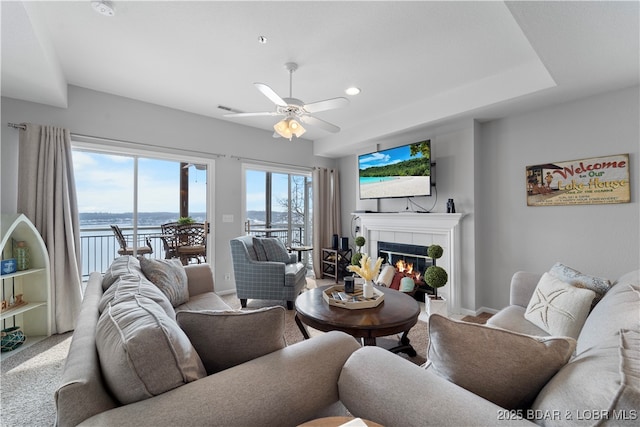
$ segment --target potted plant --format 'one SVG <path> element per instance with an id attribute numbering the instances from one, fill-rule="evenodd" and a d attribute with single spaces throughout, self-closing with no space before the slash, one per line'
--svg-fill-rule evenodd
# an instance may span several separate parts
<path id="1" fill-rule="evenodd" d="M 351 260 L 351 264 L 356 266 L 360 264 L 360 261 L 362 258 L 361 248 L 365 245 L 366 241 L 366 240 L 363 236 L 359 236 L 355 238 L 355 244 L 357 248 L 357 250 L 352 256 Z"/>
<path id="2" fill-rule="evenodd" d="M 438 245 L 430 245 L 427 252 L 428 256 L 433 259 L 433 265 L 427 268 L 424 275 L 424 280 L 427 285 L 434 289 L 434 294 L 425 299 L 425 303 L 427 314 L 437 313 L 442 315 L 447 316 L 447 303 L 445 299 L 437 295 L 437 289 L 445 285 L 448 280 L 448 275 L 445 269 L 439 266 L 436 266 L 436 260 L 442 257 L 443 251 L 442 247 Z"/>
<path id="3" fill-rule="evenodd" d="M 186 217 L 180 217 L 177 222 L 181 225 L 186 225 L 194 223 L 195 221 L 192 217 L 188 216 Z"/>

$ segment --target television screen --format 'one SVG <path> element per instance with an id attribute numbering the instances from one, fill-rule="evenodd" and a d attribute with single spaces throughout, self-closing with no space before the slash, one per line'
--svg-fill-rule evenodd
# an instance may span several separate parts
<path id="1" fill-rule="evenodd" d="M 358 156 L 359 184 L 360 199 L 369 199 L 426 196 L 431 195 L 431 161 L 430 140 L 428 140 L 379 151 Z"/>

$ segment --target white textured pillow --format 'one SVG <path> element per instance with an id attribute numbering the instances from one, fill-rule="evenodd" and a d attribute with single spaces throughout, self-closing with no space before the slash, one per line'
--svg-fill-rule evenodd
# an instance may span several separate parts
<path id="1" fill-rule="evenodd" d="M 595 292 L 588 289 L 576 287 L 562 281 L 549 273 L 544 273 L 537 285 L 525 312 L 525 318 L 551 335 L 572 337 L 577 339 L 588 315 L 592 302 L 595 297 Z"/>
<path id="2" fill-rule="evenodd" d="M 158 304 L 147 298 L 140 295 L 134 295 L 109 305 L 99 318 L 96 329 L 96 344 L 102 373 L 109 388 L 118 401 L 123 404 L 131 403 L 155 396 L 206 376 L 206 371 L 199 356 L 186 335 Z"/>

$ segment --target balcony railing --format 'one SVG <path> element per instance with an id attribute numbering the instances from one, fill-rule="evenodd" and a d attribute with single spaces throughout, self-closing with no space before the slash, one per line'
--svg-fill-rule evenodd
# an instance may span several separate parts
<path id="1" fill-rule="evenodd" d="M 102 227 L 97 227 L 93 228 L 82 228 L 80 232 L 81 256 L 81 261 L 82 277 L 87 278 L 91 272 L 97 271 L 104 273 L 115 258 L 120 256 L 117 252 L 120 248 L 111 229 Z M 161 227 L 149 226 L 147 227 L 138 227 L 138 246 L 146 245 L 146 238 L 148 237 L 152 245 L 153 253 L 149 256 L 153 258 L 164 259 L 165 257 L 164 247 L 160 238 L 154 237 L 161 233 Z M 132 242 L 133 236 L 133 231 L 131 227 L 121 227 L 124 235 L 128 242 Z"/>
<path id="2" fill-rule="evenodd" d="M 115 258 L 120 256 L 117 252 L 120 248 L 111 229 L 103 227 L 93 227 L 80 229 L 81 259 L 81 271 L 83 279 L 88 278 L 89 274 L 95 271 L 104 273 Z M 305 228 L 300 225 L 294 225 L 291 229 L 291 240 L 288 239 L 289 234 L 285 224 L 278 224 L 273 227 L 267 228 L 253 225 L 249 234 L 264 237 L 278 237 L 287 245 L 300 245 L 305 243 Z M 162 240 L 157 236 L 162 233 L 160 226 L 139 226 L 138 231 L 138 246 L 146 245 L 146 239 L 149 238 L 153 252 L 148 257 L 160 259 L 165 259 L 165 252 Z M 132 227 L 121 227 L 124 235 L 128 242 L 132 242 L 133 236 Z"/>

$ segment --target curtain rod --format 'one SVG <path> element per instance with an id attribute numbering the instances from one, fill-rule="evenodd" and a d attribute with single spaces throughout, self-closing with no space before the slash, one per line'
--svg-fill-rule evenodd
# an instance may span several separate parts
<path id="1" fill-rule="evenodd" d="M 269 161 L 266 160 L 243 157 L 232 155 L 228 157 L 240 161 L 246 161 L 253 162 L 259 164 L 279 166 L 298 169 L 304 171 L 310 171 L 314 168 L 298 165 L 294 165 L 285 163 Z"/>
<path id="2" fill-rule="evenodd" d="M 26 125 L 24 124 L 18 124 L 9 122 L 8 124 L 7 122 L 8 127 L 9 127 L 22 130 L 26 130 Z"/>

